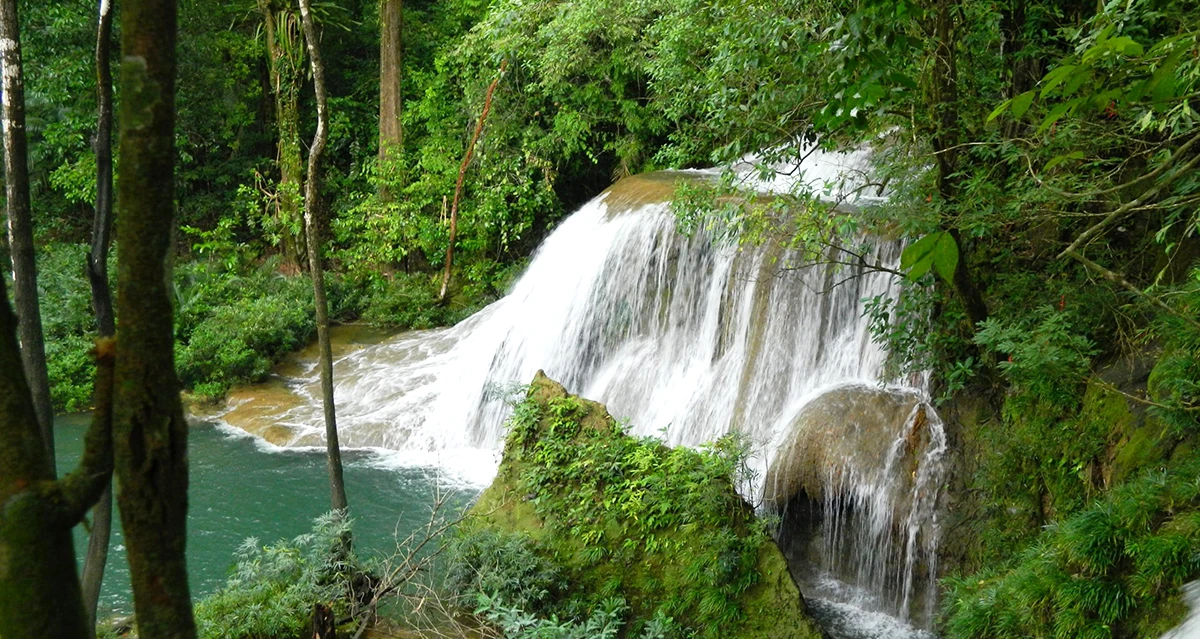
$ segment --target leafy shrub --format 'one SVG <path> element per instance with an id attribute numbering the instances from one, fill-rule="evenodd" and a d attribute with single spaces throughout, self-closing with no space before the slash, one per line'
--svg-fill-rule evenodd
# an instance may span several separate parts
<path id="1" fill-rule="evenodd" d="M 484 529 L 466 532 L 455 539 L 448 549 L 450 558 L 447 575 L 447 588 L 464 603 L 473 602 L 480 596 L 488 596 L 525 611 L 538 612 L 548 609 L 548 605 L 564 587 L 561 568 L 537 552 L 535 542 L 527 535 Z"/>
<path id="2" fill-rule="evenodd" d="M 315 321 L 310 308 L 282 295 L 272 295 L 219 308 L 197 325 L 177 357 L 177 368 L 184 386 L 207 390 L 207 394 L 223 393 L 231 384 L 261 381 L 269 374 L 272 365 L 285 354 L 305 345 L 315 330 Z"/>
<path id="3" fill-rule="evenodd" d="M 1017 321 L 1004 321 L 993 318 L 981 323 L 975 339 L 977 343 L 1009 356 L 1008 360 L 999 363 L 1000 370 L 1011 383 L 1015 392 L 1028 394 L 1034 398 L 1050 401 L 1068 402 L 1077 396 L 1077 390 L 1085 377 L 1091 358 L 1096 352 L 1090 340 L 1072 330 L 1071 314 L 1044 305 L 1035 311 L 1030 318 Z"/>
<path id="4" fill-rule="evenodd" d="M 377 325 L 402 328 L 423 329 L 452 324 L 468 315 L 470 311 L 452 310 L 437 303 L 440 290 L 440 280 L 421 273 L 410 274 L 396 274 L 393 278 L 373 277 L 368 280 L 365 289 L 366 293 L 361 318 L 366 322 Z"/>
<path id="5" fill-rule="evenodd" d="M 92 406 L 92 392 L 95 369 L 94 361 L 90 353 L 93 343 L 87 335 L 72 334 L 45 340 L 45 344 L 52 403 L 56 411 L 67 412 L 77 412 L 87 410 Z"/>
<path id="6" fill-rule="evenodd" d="M 1149 334 L 1164 341 L 1163 353 L 1149 379 L 1149 390 L 1153 399 L 1160 404 L 1153 410 L 1180 435 L 1200 433 L 1200 382 L 1200 331 L 1179 316 L 1163 313 L 1158 318 Z M 1194 269 L 1189 280 L 1174 299 L 1182 317 L 1200 317 L 1200 269 Z"/>
<path id="7" fill-rule="evenodd" d="M 500 598 L 479 594 L 479 605 L 475 612 L 483 616 L 495 626 L 506 639 L 617 639 L 623 624 L 623 616 L 629 610 L 624 600 L 619 598 L 608 598 L 603 601 L 582 621 L 560 621 L 557 616 L 542 619 L 517 607 L 505 605 Z M 663 639 L 678 632 L 677 625 L 660 613 L 647 623 L 638 637 L 642 639 Z"/>
<path id="8" fill-rule="evenodd" d="M 364 565 L 347 546 L 352 523 L 339 514 L 329 513 L 315 520 L 312 532 L 262 547 L 256 538 L 247 539 L 235 554 L 236 562 L 225 586 L 216 593 L 198 602 L 195 612 L 200 637 L 204 639 L 293 639 L 304 635 L 315 603 L 329 603 L 339 617 L 347 612 L 348 603 L 354 595 L 352 587 L 356 576 L 364 572 Z"/>
<path id="9" fill-rule="evenodd" d="M 52 401 L 55 411 L 72 412 L 85 410 L 91 407 L 94 364 L 89 354 L 95 329 L 94 313 L 91 304 L 91 288 L 85 273 L 86 258 L 90 248 L 77 244 L 50 244 L 38 249 L 38 264 L 39 302 L 41 312 Z M 115 263 L 110 263 L 110 273 L 115 273 Z"/>
<path id="10" fill-rule="evenodd" d="M 1113 490 L 1097 503 L 1059 524 L 1050 525 L 1031 546 L 1009 565 L 946 581 L 947 591 L 943 603 L 948 638 L 1003 639 L 1023 637 L 1100 638 L 1127 636 L 1157 636 L 1178 620 L 1162 613 L 1182 584 L 1200 575 L 1200 462 L 1190 460 L 1173 469 L 1148 473 Z"/>

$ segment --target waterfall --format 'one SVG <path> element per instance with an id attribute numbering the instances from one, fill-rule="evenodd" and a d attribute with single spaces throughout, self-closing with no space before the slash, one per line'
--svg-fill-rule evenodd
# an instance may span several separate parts
<path id="1" fill-rule="evenodd" d="M 891 557 L 863 570 L 828 562 L 814 564 L 823 576 L 878 592 L 877 610 L 904 617 L 932 573 L 929 546 L 936 543 L 935 503 L 945 436 L 921 389 L 881 387 L 885 351 L 870 338 L 865 300 L 899 295 L 895 276 L 858 267 L 800 266 L 792 252 L 775 244 L 752 248 L 716 243 L 702 233 L 681 235 L 669 205 L 676 181 L 712 179 L 712 172 L 676 170 L 626 178 L 564 220 L 538 249 L 527 270 L 508 295 L 452 328 L 412 332 L 344 355 L 334 364 L 339 427 L 343 446 L 389 448 L 404 463 L 432 463 L 488 482 L 494 470 L 508 410 L 494 389 L 528 382 L 539 368 L 574 392 L 605 403 L 615 417 L 629 420 L 636 434 L 659 436 L 671 445 L 698 446 L 735 429 L 748 435 L 757 454 L 753 461 L 763 479 L 771 475 L 777 459 L 794 459 L 789 447 L 815 400 L 852 390 L 893 393 L 909 400 L 904 413 L 870 427 L 886 435 L 881 441 L 861 441 L 863 455 L 843 446 L 830 446 L 816 471 L 822 479 L 798 484 L 826 513 L 825 554 L 871 553 Z M 273 392 L 237 397 L 223 419 L 282 446 L 320 446 L 323 430 L 315 368 L 310 365 L 281 381 Z M 833 176 L 858 156 L 815 155 L 806 160 L 811 171 L 762 189 L 792 189 L 801 178 L 830 190 Z M 877 240 L 869 257 L 875 264 L 896 265 L 902 248 L 898 241 Z M 754 499 L 772 490 L 761 480 L 743 490 Z M 845 418 L 829 413 L 823 427 L 836 434 Z M 921 430 L 919 451 L 912 448 L 913 431 Z M 831 600 L 857 602 L 830 592 Z M 891 481 L 911 470 L 911 478 Z"/>
<path id="2" fill-rule="evenodd" d="M 1189 608 L 1189 613 L 1181 625 L 1163 635 L 1160 639 L 1200 639 L 1200 581 L 1193 581 L 1183 587 L 1183 597 Z"/>

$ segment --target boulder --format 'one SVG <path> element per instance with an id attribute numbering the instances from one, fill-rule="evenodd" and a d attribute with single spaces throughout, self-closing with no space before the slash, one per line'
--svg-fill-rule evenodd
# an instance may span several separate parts
<path id="1" fill-rule="evenodd" d="M 736 453 L 730 438 L 698 451 L 684 448 L 670 449 L 650 438 L 632 438 L 601 404 L 575 396 L 539 371 L 523 403 L 514 411 L 498 476 L 471 509 L 468 524 L 529 535 L 541 551 L 564 568 L 573 597 L 588 599 L 621 595 L 630 607 L 628 626 L 635 630 L 657 613 L 665 614 L 702 637 L 793 639 L 819 639 L 823 634 L 811 617 L 781 552 L 722 469 L 732 468 Z"/>

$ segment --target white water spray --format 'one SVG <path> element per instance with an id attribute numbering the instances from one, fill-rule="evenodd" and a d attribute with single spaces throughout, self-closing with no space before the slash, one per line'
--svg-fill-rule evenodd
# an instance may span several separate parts
<path id="1" fill-rule="evenodd" d="M 636 434 L 659 435 L 672 445 L 698 446 L 735 429 L 746 433 L 757 446 L 759 471 L 767 470 L 803 409 L 828 390 L 852 384 L 879 385 L 886 353 L 870 339 L 865 299 L 898 295 L 896 278 L 887 273 L 819 265 L 795 270 L 791 254 L 778 248 L 739 249 L 716 245 L 705 237 L 680 235 L 668 203 L 676 180 L 703 178 L 704 172 L 671 172 L 628 178 L 569 216 L 546 240 L 510 294 L 453 328 L 409 333 L 347 355 L 335 363 L 338 420 L 343 446 L 393 449 L 404 463 L 434 463 L 486 483 L 496 467 L 479 460 L 501 446 L 507 407 L 485 390 L 495 385 L 527 383 L 539 368 L 577 394 L 604 402 L 615 417 L 630 420 Z M 293 399 L 253 399 L 232 409 L 224 419 L 287 446 L 320 445 L 323 431 L 315 369 L 286 380 Z M 899 529 L 902 555 L 916 557 L 912 546 L 930 540 L 918 534 L 926 520 L 887 519 L 888 534 L 870 533 L 891 543 Z M 869 488 L 878 469 L 860 467 L 861 474 L 844 474 L 827 507 Z M 817 170 L 798 179 L 839 189 L 834 177 L 846 167 L 836 156 L 809 158 Z M 907 609 L 916 567 L 892 562 L 885 569 L 903 573 L 879 578 L 904 582 L 902 603 L 882 609 L 893 614 Z M 870 257 L 875 264 L 895 265 L 902 247 L 897 242 L 879 241 Z M 923 450 L 925 457 L 940 459 L 945 441 L 943 436 Z M 922 511 L 910 507 L 905 518 L 931 518 L 922 500 Z M 904 419 L 884 426 L 894 432 L 905 430 Z M 870 552 L 897 552 L 879 542 Z M 890 457 L 883 456 L 883 473 L 892 473 Z M 941 477 L 922 478 L 910 491 Z"/>

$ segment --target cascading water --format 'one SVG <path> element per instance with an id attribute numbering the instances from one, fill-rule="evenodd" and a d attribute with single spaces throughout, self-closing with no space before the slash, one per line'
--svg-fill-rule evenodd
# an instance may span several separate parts
<path id="1" fill-rule="evenodd" d="M 789 437 L 778 450 L 765 480 L 764 501 L 782 516 L 779 541 L 807 595 L 868 610 L 885 612 L 926 626 L 934 613 L 938 541 L 938 501 L 944 474 L 945 433 L 940 420 L 919 391 L 853 384 L 829 390 L 806 405 L 793 421 Z M 835 621 L 850 610 L 831 604 L 818 606 L 818 613 Z"/>
<path id="2" fill-rule="evenodd" d="M 889 274 L 819 266 L 782 272 L 791 262 L 788 252 L 772 247 L 742 250 L 678 232 L 668 203 L 678 179 L 706 179 L 705 172 L 666 172 L 625 179 L 566 219 L 543 244 L 511 293 L 453 328 L 407 333 L 342 357 L 335 365 L 339 428 L 344 446 L 391 448 L 403 463 L 433 463 L 487 482 L 494 471 L 507 408 L 487 390 L 495 385 L 526 383 L 539 368 L 578 394 L 605 402 L 613 415 L 631 421 L 635 433 L 659 435 L 672 445 L 700 445 L 734 429 L 747 433 L 760 451 L 756 462 L 765 475 L 807 406 L 828 392 L 851 383 L 877 388 L 886 353 L 870 339 L 864 299 L 898 295 L 896 279 Z M 898 541 L 903 557 L 917 557 L 916 546 L 937 542 L 929 523 L 934 506 L 926 496 L 941 479 L 932 472 L 944 448 L 944 435 L 928 435 L 903 517 L 894 514 L 901 484 L 889 492 L 874 490 L 883 477 L 897 473 L 904 446 L 875 460 L 831 459 L 823 471 L 838 475 L 817 492 L 832 513 L 850 506 L 856 513 L 885 522 L 871 548 L 845 548 L 839 532 L 830 537 L 829 552 L 858 551 L 893 554 Z M 282 445 L 320 445 L 323 430 L 314 369 L 300 370 L 272 393 L 235 403 L 223 419 Z M 876 584 L 846 577 L 847 583 L 893 593 L 889 580 L 905 583 L 900 603 L 873 608 L 906 617 L 919 568 L 907 560 L 882 564 Z M 876 264 L 896 264 L 901 245 L 881 240 L 873 251 Z M 910 427 L 905 415 L 880 427 L 898 432 Z M 829 577 L 844 578 L 836 564 L 821 565 Z M 942 432 L 929 408 L 927 433 Z M 851 519 L 831 517 L 840 527 Z M 858 497 L 887 494 L 873 501 Z"/>

